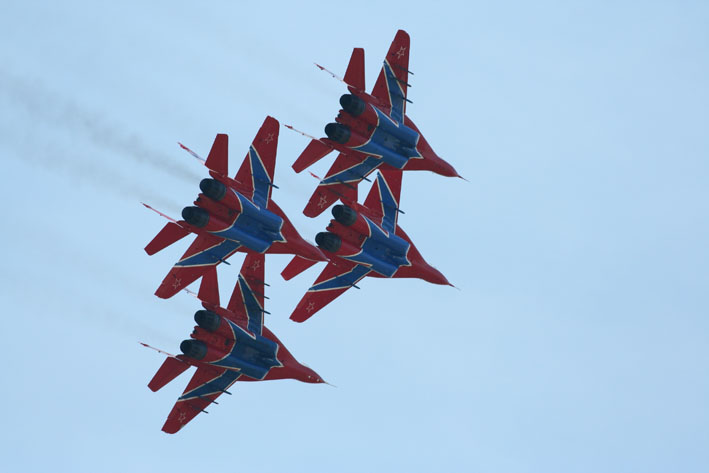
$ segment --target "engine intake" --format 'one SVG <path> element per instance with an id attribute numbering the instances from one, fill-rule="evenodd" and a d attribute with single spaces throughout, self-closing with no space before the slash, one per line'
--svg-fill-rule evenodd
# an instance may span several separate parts
<path id="1" fill-rule="evenodd" d="M 211 311 L 205 310 L 199 310 L 194 314 L 194 319 L 198 326 L 210 332 L 215 332 L 219 328 L 221 321 L 221 317 L 215 313 Z"/>
<path id="2" fill-rule="evenodd" d="M 338 123 L 328 123 L 325 128 L 325 132 L 328 138 L 338 143 L 343 144 L 347 143 L 351 137 L 351 133 L 350 128 L 346 126 Z"/>
<path id="3" fill-rule="evenodd" d="M 332 233 L 328 232 L 320 232 L 315 236 L 316 243 L 319 247 L 325 250 L 330 252 L 335 253 L 339 250 L 342 244 L 342 241 L 340 237 Z"/>
<path id="4" fill-rule="evenodd" d="M 209 214 L 205 210 L 195 206 L 191 206 L 189 207 L 185 207 L 182 211 L 182 216 L 185 221 L 191 225 L 196 227 L 201 228 L 207 225 L 209 221 Z"/>
<path id="5" fill-rule="evenodd" d="M 226 193 L 226 186 L 219 181 L 214 179 L 206 178 L 201 181 L 199 186 L 203 193 L 208 197 L 213 200 L 217 201 L 221 201 L 224 197 Z"/>
<path id="6" fill-rule="evenodd" d="M 332 208 L 332 213 L 335 220 L 343 225 L 348 227 L 354 224 L 357 220 L 358 215 L 356 211 L 349 207 L 344 205 L 337 205 Z"/>
<path id="7" fill-rule="evenodd" d="M 206 356 L 207 352 L 207 347 L 205 343 L 201 341 L 197 340 L 184 340 L 180 345 L 181 351 L 187 356 L 195 359 L 200 360 Z"/>
<path id="8" fill-rule="evenodd" d="M 341 96 L 339 101 L 344 111 L 353 116 L 357 117 L 363 113 L 366 108 L 366 104 L 363 100 L 356 96 L 351 94 L 345 94 Z"/>

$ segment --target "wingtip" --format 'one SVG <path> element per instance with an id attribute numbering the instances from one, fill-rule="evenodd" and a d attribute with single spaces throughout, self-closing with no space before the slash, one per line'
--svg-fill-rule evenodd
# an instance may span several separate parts
<path id="1" fill-rule="evenodd" d="M 458 174 L 455 176 L 467 182 L 471 182 L 468 180 L 464 177 Z"/>

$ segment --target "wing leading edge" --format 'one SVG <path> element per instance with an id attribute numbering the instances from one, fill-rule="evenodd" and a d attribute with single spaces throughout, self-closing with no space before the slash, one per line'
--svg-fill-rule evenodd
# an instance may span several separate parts
<path id="1" fill-rule="evenodd" d="M 303 322 L 308 319 L 317 312 L 342 294 L 351 287 L 356 287 L 356 283 L 365 277 L 371 270 L 365 266 L 344 260 L 340 260 L 337 264 L 330 262 L 324 269 L 315 282 L 298 304 L 296 308 L 291 315 L 289 319 L 299 322 Z"/>

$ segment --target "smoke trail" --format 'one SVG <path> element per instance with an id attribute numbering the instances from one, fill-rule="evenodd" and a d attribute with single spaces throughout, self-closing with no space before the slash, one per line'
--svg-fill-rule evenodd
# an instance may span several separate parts
<path id="1" fill-rule="evenodd" d="M 147 147 L 137 135 L 121 131 L 107 122 L 100 116 L 92 113 L 69 100 L 63 99 L 49 91 L 35 80 L 24 80 L 10 76 L 6 71 L 0 70 L 0 89 L 13 101 L 24 108 L 35 120 L 44 121 L 58 128 L 62 128 L 83 135 L 99 147 L 108 149 L 120 155 L 131 159 L 140 164 L 147 164 L 173 177 L 193 183 L 201 177 L 197 173 L 185 165 L 185 161 L 177 160 Z"/>
<path id="2" fill-rule="evenodd" d="M 16 140 L 17 136 L 10 136 L 4 128 L 0 127 L 0 139 L 7 147 L 11 147 L 18 158 L 26 162 L 41 164 L 43 168 L 61 173 L 65 177 L 78 184 L 88 183 L 102 191 L 107 191 L 136 203 L 136 209 L 140 201 L 152 203 L 163 211 L 174 214 L 178 214 L 182 207 L 174 201 L 167 199 L 141 183 L 100 165 L 86 155 L 63 149 L 60 144 L 48 142 L 46 136 L 42 142 L 36 141 L 26 146 Z"/>

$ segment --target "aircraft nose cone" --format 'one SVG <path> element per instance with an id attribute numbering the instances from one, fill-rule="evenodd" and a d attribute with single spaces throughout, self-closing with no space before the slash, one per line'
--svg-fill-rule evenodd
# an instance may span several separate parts
<path id="1" fill-rule="evenodd" d="M 426 276 L 426 281 L 434 284 L 443 285 L 448 285 L 454 287 L 447 279 L 442 273 L 435 268 L 429 266 Z"/>

